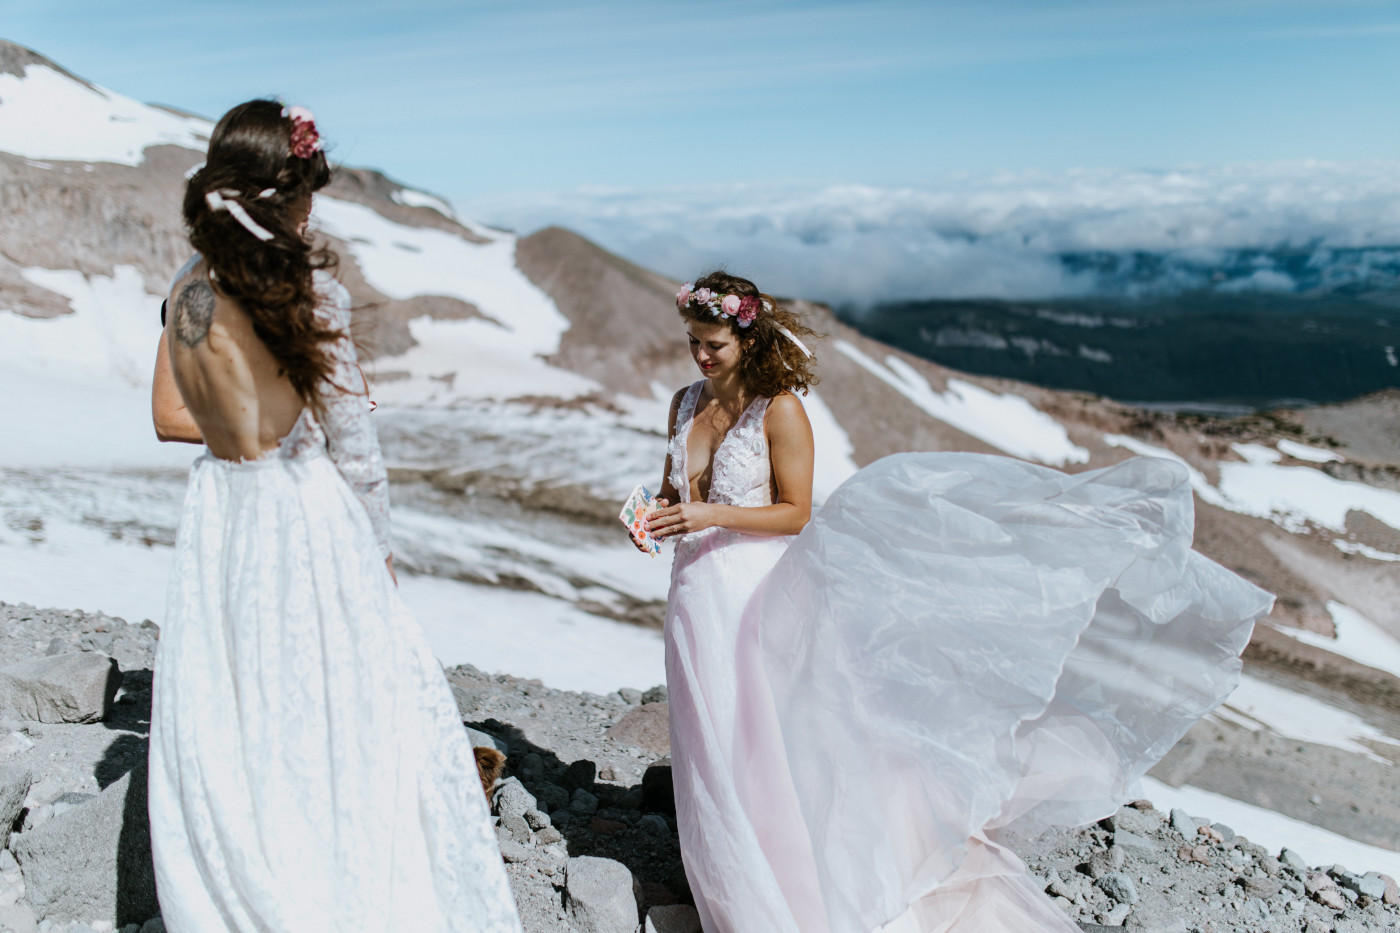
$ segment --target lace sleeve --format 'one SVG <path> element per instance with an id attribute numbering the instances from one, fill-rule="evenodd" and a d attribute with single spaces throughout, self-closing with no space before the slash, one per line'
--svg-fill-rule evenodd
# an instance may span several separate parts
<path id="1" fill-rule="evenodd" d="M 326 297 L 321 309 L 331 323 L 342 331 L 342 336 L 330 346 L 334 369 L 322 397 L 323 410 L 321 420 L 330 457 L 367 512 L 383 558 L 391 555 L 389 506 L 387 476 L 375 428 L 371 421 L 367 396 L 358 391 L 364 386 L 364 378 L 359 368 L 354 344 L 349 334 L 349 296 L 343 287 L 327 276 L 323 282 L 318 274 L 318 288 Z"/>

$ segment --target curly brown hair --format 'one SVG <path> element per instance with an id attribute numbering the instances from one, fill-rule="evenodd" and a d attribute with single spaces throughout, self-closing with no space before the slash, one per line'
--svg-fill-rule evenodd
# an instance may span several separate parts
<path id="1" fill-rule="evenodd" d="M 326 344 L 342 336 L 314 312 L 321 299 L 314 285 L 313 272 L 334 269 L 339 261 L 334 251 L 316 245 L 299 229 L 301 215 L 293 209 L 331 181 L 331 171 L 323 151 L 304 159 L 291 154 L 294 124 L 279 101 L 254 99 L 230 109 L 213 129 L 206 164 L 189 178 L 182 206 L 190 242 L 213 270 L 213 283 L 219 291 L 238 302 L 251 321 L 255 334 L 266 345 L 302 399 L 315 411 L 321 411 L 320 388 L 334 367 Z M 213 190 L 238 203 L 252 220 L 274 236 L 265 242 L 250 233 L 228 210 L 214 211 L 205 197 Z"/>
<path id="2" fill-rule="evenodd" d="M 706 288 L 718 295 L 735 295 L 742 299 L 752 297 L 762 302 L 756 317 L 747 327 L 741 326 L 737 316 L 720 317 L 713 314 L 710 308 L 693 300 L 678 309 L 682 319 L 707 324 L 726 325 L 740 341 L 739 375 L 744 388 L 755 395 L 775 397 L 785 391 L 806 392 L 820 381 L 813 370 L 815 357 L 809 357 L 778 328 L 783 327 L 797 338 L 814 338 L 822 336 L 807 326 L 797 314 L 781 306 L 772 296 L 762 293 L 752 281 L 718 270 L 709 273 L 693 283 L 695 290 Z"/>

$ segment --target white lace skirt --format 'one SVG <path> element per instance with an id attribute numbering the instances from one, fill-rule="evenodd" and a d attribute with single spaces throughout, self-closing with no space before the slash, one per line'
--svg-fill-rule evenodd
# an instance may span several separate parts
<path id="1" fill-rule="evenodd" d="M 520 929 L 470 747 L 449 688 L 419 627 L 407 612 L 380 558 L 366 514 L 327 456 L 319 450 L 293 459 L 275 455 L 239 465 L 205 455 L 192 468 L 177 544 L 156 666 L 150 753 L 150 816 L 159 898 L 166 927 L 173 933 L 388 933 L 401 930 L 512 933 Z"/>

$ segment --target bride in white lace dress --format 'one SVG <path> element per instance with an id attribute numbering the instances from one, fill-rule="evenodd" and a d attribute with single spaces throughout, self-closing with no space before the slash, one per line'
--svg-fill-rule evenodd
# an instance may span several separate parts
<path id="1" fill-rule="evenodd" d="M 519 925 L 470 746 L 448 686 L 422 633 L 396 593 L 389 550 L 387 484 L 349 331 L 348 296 L 327 272 L 335 256 L 313 248 L 303 233 L 313 194 L 330 176 L 310 114 L 269 101 L 253 101 L 230 110 L 213 130 L 207 164 L 189 180 L 183 211 L 197 254 L 172 284 L 166 340 L 175 381 L 209 449 L 193 465 L 177 541 L 155 674 L 150 757 L 150 815 L 159 900 L 166 928 L 174 933 L 392 933 L 519 933 Z"/>
<path id="2" fill-rule="evenodd" d="M 1140 776 L 1234 687 L 1253 621 L 1268 611 L 1273 598 L 1191 550 L 1193 504 L 1186 471 L 1173 462 L 1140 458 L 1075 476 L 1006 458 L 967 454 L 903 454 L 876 461 L 842 485 L 809 522 L 813 437 L 795 391 L 813 382 L 802 324 L 746 280 L 717 272 L 683 288 L 677 299 L 703 379 L 675 395 L 661 508 L 648 526 L 676 546 L 665 636 L 675 794 L 685 869 L 707 933 L 800 933 L 1077 931 L 998 841 L 1001 833 L 1087 823 L 1113 812 Z"/>

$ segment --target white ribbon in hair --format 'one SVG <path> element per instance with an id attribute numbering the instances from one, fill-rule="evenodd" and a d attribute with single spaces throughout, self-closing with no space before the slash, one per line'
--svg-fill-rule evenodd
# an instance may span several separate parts
<path id="1" fill-rule="evenodd" d="M 774 320 L 773 325 L 778 331 L 799 348 L 808 359 L 812 358 L 812 353 L 789 329 Z"/>
<path id="2" fill-rule="evenodd" d="M 206 192 L 205 199 L 210 209 L 215 212 L 226 211 L 242 226 L 260 240 L 265 242 L 274 239 L 274 235 L 256 222 L 236 199 L 240 193 L 233 189 L 219 189 Z"/>

